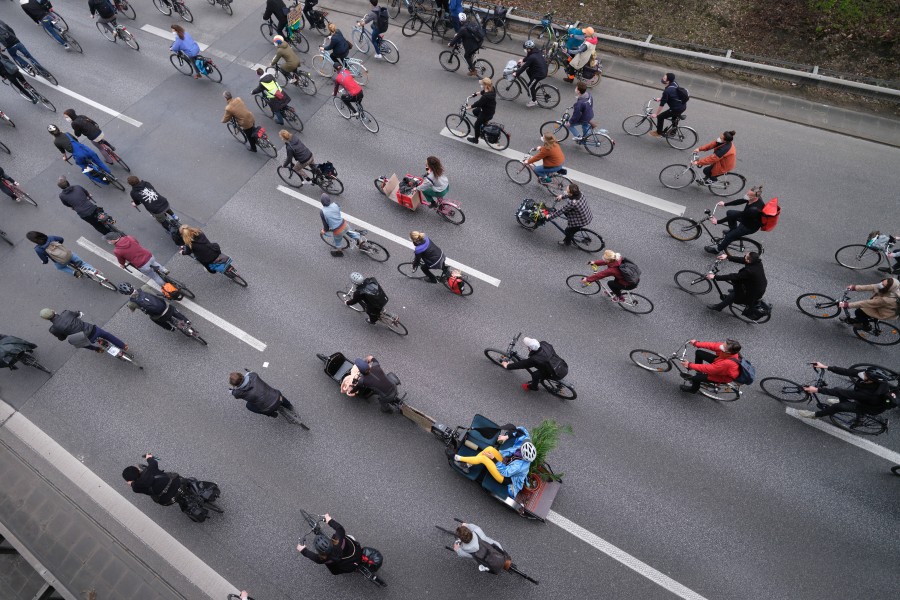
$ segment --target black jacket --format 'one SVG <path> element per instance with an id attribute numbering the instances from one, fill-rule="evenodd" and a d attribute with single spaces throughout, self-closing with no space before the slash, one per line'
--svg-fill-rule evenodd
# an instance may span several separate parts
<path id="1" fill-rule="evenodd" d="M 100 136 L 102 132 L 99 126 L 95 122 L 84 115 L 76 115 L 71 124 L 75 138 L 85 135 L 88 139 L 93 140 Z"/>
<path id="2" fill-rule="evenodd" d="M 289 166 L 291 162 L 296 162 L 301 165 L 312 158 L 312 153 L 303 143 L 300 139 L 298 134 L 295 133 L 285 144 L 286 154 L 286 158 L 283 164 L 285 167 Z"/>
<path id="3" fill-rule="evenodd" d="M 758 200 L 752 203 L 748 202 L 746 198 L 740 198 L 723 204 L 726 206 L 736 206 L 742 204 L 746 204 L 744 210 L 737 220 L 747 228 L 751 230 L 751 233 L 758 231 L 761 226 L 762 211 L 764 204 L 762 200 Z"/>
<path id="4" fill-rule="evenodd" d="M 31 0 L 26 4 L 21 6 L 23 10 L 35 23 L 38 23 L 49 13 L 49 9 L 52 8 L 52 4 L 47 0 Z"/>
<path id="5" fill-rule="evenodd" d="M 380 285 L 374 277 L 369 277 L 364 280 L 362 284 L 356 287 L 353 294 L 347 304 L 352 305 L 362 301 L 366 307 L 371 312 L 378 312 L 385 307 L 388 301 L 387 297 Z"/>
<path id="6" fill-rule="evenodd" d="M 751 264 L 746 264 L 743 257 L 727 257 L 727 261 L 745 265 L 738 272 L 726 274 L 716 274 L 715 280 L 731 282 L 736 293 L 735 302 L 739 304 L 750 305 L 763 298 L 767 285 L 767 280 L 761 260 Z"/>
<path id="7" fill-rule="evenodd" d="M 66 310 L 55 315 L 51 320 L 52 325 L 48 331 L 61 341 L 65 341 L 70 335 L 82 332 L 88 337 L 92 336 L 95 332 L 96 326 L 93 324 L 85 322 L 80 318 L 80 313 L 75 311 Z"/>
<path id="8" fill-rule="evenodd" d="M 333 58 L 345 58 L 349 52 L 349 44 L 343 35 L 341 31 L 337 31 L 331 35 L 331 38 L 328 44 L 324 46 L 324 49 L 329 52 Z"/>
<path id="9" fill-rule="evenodd" d="M 100 17 L 105 19 L 113 17 L 116 13 L 116 9 L 110 0 L 88 0 L 88 6 L 92 16 L 98 13 Z"/>
<path id="10" fill-rule="evenodd" d="M 466 53 L 470 53 L 480 48 L 482 42 L 476 37 L 478 29 L 480 31 L 480 25 L 473 19 L 467 20 L 465 24 L 449 43 L 456 44 L 461 42 Z"/>
<path id="11" fill-rule="evenodd" d="M 354 572 L 362 557 L 362 545 L 348 537 L 343 527 L 332 518 L 328 524 L 335 532 L 332 538 L 334 543 L 332 552 L 323 556 L 305 547 L 302 551 L 303 555 L 317 564 L 325 564 L 329 571 L 334 575 Z"/>
<path id="12" fill-rule="evenodd" d="M 661 95 L 660 106 L 668 105 L 669 109 L 677 111 L 683 111 L 686 107 L 679 97 L 677 92 L 678 84 L 675 82 L 671 82 L 666 87 Z"/>
<path id="13" fill-rule="evenodd" d="M 415 246 L 414 251 L 415 252 L 413 264 L 413 268 L 415 269 L 422 265 L 430 269 L 439 269 L 443 267 L 445 258 L 441 249 L 428 238 L 426 238 L 426 242 L 422 244 Z"/>
<path id="14" fill-rule="evenodd" d="M 891 387 L 887 382 L 879 382 L 875 384 L 866 383 L 858 378 L 859 369 L 852 369 L 830 366 L 827 371 L 853 378 L 855 386 L 851 389 L 835 388 L 824 386 L 819 388 L 821 394 L 834 396 L 842 400 L 854 401 L 871 414 L 878 414 L 895 406 L 890 400 Z"/>
<path id="15" fill-rule="evenodd" d="M 395 384 L 389 380 L 377 360 L 373 360 L 368 371 L 360 376 L 354 389 L 356 392 L 366 389 L 371 390 L 383 400 L 389 401 L 396 396 L 397 389 Z"/>
<path id="16" fill-rule="evenodd" d="M 162 298 L 154 294 L 148 293 L 138 289 L 136 297 L 130 298 L 129 303 L 134 305 L 153 319 L 158 319 L 164 316 L 168 307 L 168 303 Z"/>
<path id="17" fill-rule="evenodd" d="M 18 76 L 19 70 L 17 65 L 8 59 L 4 56 L 0 56 L 0 77 L 7 79 L 13 78 Z"/>
<path id="18" fill-rule="evenodd" d="M 516 71 L 517 77 L 525 71 L 531 80 L 546 78 L 548 74 L 548 67 L 545 59 L 543 55 L 540 51 L 536 49 L 528 53 L 523 62 Z"/>
<path id="19" fill-rule="evenodd" d="M 151 496 L 156 504 L 167 505 L 172 503 L 181 486 L 181 477 L 176 473 L 167 473 L 159 468 L 155 458 L 147 459 L 148 466 L 142 470 L 140 477 L 131 484 L 133 492 Z"/>
<path id="20" fill-rule="evenodd" d="M 131 188 L 130 195 L 133 203 L 139 206 L 143 204 L 150 214 L 160 214 L 166 212 L 170 207 L 166 198 L 160 195 L 150 183 L 142 180 Z"/>
<path id="21" fill-rule="evenodd" d="M 211 242 L 204 233 L 200 233 L 197 238 L 192 241 L 192 245 L 189 247 L 185 244 L 185 254 L 192 255 L 200 262 L 205 265 L 213 264 L 222 253 L 220 247 L 217 243 Z"/>
<path id="22" fill-rule="evenodd" d="M 71 185 L 59 192 L 59 198 L 64 205 L 72 209 L 82 218 L 86 218 L 90 217 L 100 210 L 98 206 L 91 201 L 88 191 L 80 185 Z"/>
<path id="23" fill-rule="evenodd" d="M 61 154 L 73 153 L 73 146 L 72 141 L 69 136 L 63 133 L 61 133 L 53 137 L 53 142 L 55 147 L 59 150 Z"/>
<path id="24" fill-rule="evenodd" d="M 8 48 L 20 42 L 13 29 L 9 25 L 2 21 L 0 21 L 0 45 L 4 48 Z"/>
<path id="25" fill-rule="evenodd" d="M 539 349 L 535 351 L 530 349 L 528 358 L 511 363 L 506 367 L 508 370 L 527 369 L 536 369 L 546 378 L 553 378 L 553 371 L 549 360 L 556 354 L 551 344 L 541 340 Z"/>
<path id="26" fill-rule="evenodd" d="M 245 400 L 247 409 L 254 412 L 274 417 L 278 416 L 276 410 L 280 403 L 281 394 L 280 390 L 274 388 L 261 379 L 257 373 L 250 372 L 245 375 L 244 383 L 231 390 L 232 395 L 239 399 Z"/>
<path id="27" fill-rule="evenodd" d="M 267 21 L 269 18 L 274 16 L 277 22 L 286 21 L 288 10 L 283 0 L 266 0 L 266 7 L 262 19 Z"/>
<path id="28" fill-rule="evenodd" d="M 480 92 L 480 98 L 471 105 L 477 117 L 483 117 L 486 122 L 494 118 L 497 104 L 495 91 L 488 92 Z M 481 111 L 479 112 L 475 112 L 475 108 Z"/>

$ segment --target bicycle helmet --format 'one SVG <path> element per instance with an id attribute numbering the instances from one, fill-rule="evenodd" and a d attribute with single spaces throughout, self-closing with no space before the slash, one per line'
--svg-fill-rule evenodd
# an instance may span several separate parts
<path id="1" fill-rule="evenodd" d="M 532 442 L 527 441 L 522 444 L 520 448 L 521 455 L 524 459 L 530 462 L 535 461 L 537 454 L 536 448 Z"/>
<path id="2" fill-rule="evenodd" d="M 535 47 L 535 43 L 533 40 L 529 39 L 523 43 L 523 48 L 526 49 L 532 49 Z"/>
<path id="3" fill-rule="evenodd" d="M 47 130 L 52 134 L 58 133 L 60 131 L 58 127 L 54 124 L 49 124 Z"/>
<path id="4" fill-rule="evenodd" d="M 887 382 L 894 378 L 887 372 L 887 371 L 879 367 L 869 366 L 871 367 L 866 368 L 864 372 L 866 381 L 879 382 Z"/>
<path id="5" fill-rule="evenodd" d="M 326 536 L 322 534 L 318 534 L 315 538 L 313 543 L 313 547 L 315 551 L 321 554 L 327 554 L 331 550 L 333 545 L 331 539 Z"/>
<path id="6" fill-rule="evenodd" d="M 339 72 L 343 68 L 343 64 L 342 63 L 338 61 L 334 61 L 333 64 L 333 68 L 335 72 Z"/>
<path id="7" fill-rule="evenodd" d="M 284 43 L 284 38 L 280 35 L 275 35 L 273 38 L 273 43 L 278 44 Z"/>
<path id="8" fill-rule="evenodd" d="M 118 285 L 117 287 L 119 292 L 124 295 L 129 295 L 133 294 L 135 290 L 130 283 L 125 282 Z"/>
<path id="9" fill-rule="evenodd" d="M 357 272 L 353 272 L 350 276 L 351 282 L 355 285 L 361 285 L 364 281 L 364 277 L 361 273 Z"/>

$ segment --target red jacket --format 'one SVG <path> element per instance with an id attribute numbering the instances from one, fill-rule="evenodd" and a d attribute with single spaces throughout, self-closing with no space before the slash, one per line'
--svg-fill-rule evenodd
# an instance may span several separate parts
<path id="1" fill-rule="evenodd" d="M 708 144 L 700 147 L 699 150 L 704 151 L 713 150 L 712 154 L 697 161 L 697 165 L 702 167 L 712 165 L 711 175 L 714 177 L 720 176 L 734 169 L 736 162 L 736 149 L 733 142 L 724 142 L 720 144 L 714 140 Z"/>
<path id="2" fill-rule="evenodd" d="M 120 265 L 124 267 L 126 261 L 138 268 L 142 267 L 152 258 L 152 253 L 140 245 L 136 239 L 130 236 L 123 236 L 117 240 L 114 246 L 114 253 Z"/>
<path id="3" fill-rule="evenodd" d="M 592 261 L 592 264 L 600 266 L 606 266 L 607 268 L 594 273 L 587 277 L 587 281 L 592 282 L 608 277 L 613 277 L 617 283 L 625 287 L 631 284 L 625 279 L 618 267 L 623 263 L 621 259 L 617 261 L 608 261 L 600 260 Z"/>
<path id="4" fill-rule="evenodd" d="M 722 352 L 720 347 L 724 342 L 696 342 L 695 347 L 709 350 L 715 352 L 716 357 L 711 364 L 707 364 L 689 363 L 688 368 L 698 372 L 707 374 L 708 381 L 716 383 L 729 383 L 738 377 L 740 371 L 738 363 L 739 355 Z"/>
<path id="5" fill-rule="evenodd" d="M 335 78 L 335 83 L 333 95 L 336 95 L 340 87 L 343 87 L 350 96 L 355 96 L 363 90 L 355 80 L 350 72 L 342 68 Z"/>

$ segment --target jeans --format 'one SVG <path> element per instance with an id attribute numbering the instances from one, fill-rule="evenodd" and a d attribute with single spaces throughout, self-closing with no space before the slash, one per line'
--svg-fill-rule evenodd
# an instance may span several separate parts
<path id="1" fill-rule="evenodd" d="M 54 25 L 53 25 L 51 16 L 47 15 L 41 20 L 40 24 L 60 45 L 67 46 L 67 42 L 62 38 Z"/>
<path id="2" fill-rule="evenodd" d="M 657 116 L 657 133 L 661 135 L 663 134 L 665 120 L 668 118 L 673 120 L 674 124 L 674 118 L 680 116 L 684 112 L 685 108 L 679 109 L 673 109 L 669 108 L 668 110 L 664 111 Z"/>
<path id="3" fill-rule="evenodd" d="M 573 137 L 585 137 L 587 136 L 591 126 L 589 122 L 570 124 L 568 128 Z M 577 128 L 579 125 L 581 128 L 581 132 L 580 136 L 579 136 Z"/>
<path id="4" fill-rule="evenodd" d="M 155 282 L 161 287 L 165 284 L 164 280 L 153 270 L 154 267 L 159 269 L 164 272 L 167 270 L 159 263 L 155 259 L 151 254 L 150 258 L 142 267 L 136 267 L 140 272 Z"/>
<path id="5" fill-rule="evenodd" d="M 460 462 L 472 465 L 483 465 L 498 484 L 504 482 L 504 476 L 497 471 L 496 463 L 503 463 L 502 455 L 495 447 L 488 447 L 474 456 L 460 456 Z M 488 457 L 488 453 L 497 458 Z"/>
<path id="6" fill-rule="evenodd" d="M 126 345 L 122 340 L 110 333 L 95 325 L 95 332 L 88 338 L 93 344 L 98 338 L 102 338 L 111 344 L 120 348 L 124 349 Z M 96 346 L 92 349 L 98 349 Z"/>
<path id="7" fill-rule="evenodd" d="M 374 50 L 375 54 L 380 55 L 380 51 L 381 33 L 377 31 L 377 26 L 373 22 L 370 35 L 371 40 Z"/>
<path id="8" fill-rule="evenodd" d="M 710 364 L 717 358 L 715 353 L 707 350 L 698 348 L 695 353 L 695 363 L 703 363 Z M 707 382 L 708 378 L 707 374 L 697 372 L 691 376 L 689 385 L 691 386 L 690 393 L 696 393 L 699 389 L 702 382 Z"/>
<path id="9" fill-rule="evenodd" d="M 26 66 L 25 58 L 27 58 L 33 64 L 43 68 L 40 64 L 30 53 L 22 43 L 20 42 L 6 48 L 10 56 L 15 62 L 21 66 Z M 22 59 L 18 58 L 20 54 L 23 58 Z"/>
<path id="10" fill-rule="evenodd" d="M 283 112 L 280 110 L 273 110 L 273 115 L 275 122 L 279 125 L 283 125 L 284 123 Z"/>
<path id="11" fill-rule="evenodd" d="M 71 275 L 74 275 L 75 271 L 71 265 L 82 266 L 92 270 L 94 268 L 73 252 L 72 257 L 68 264 L 62 264 L 51 261 L 53 265 L 57 268 L 57 270 L 65 272 Z"/>
<path id="12" fill-rule="evenodd" d="M 535 174 L 542 177 L 557 172 L 563 168 L 562 166 L 546 167 L 542 165 L 533 167 Z"/>
<path id="13" fill-rule="evenodd" d="M 344 235 L 354 240 L 359 244 L 361 237 L 358 232 L 345 227 L 341 233 L 335 234 L 334 231 L 330 232 L 332 240 L 332 244 L 337 250 L 341 249 L 342 242 Z"/>
<path id="14" fill-rule="evenodd" d="M 872 412 L 861 405 L 855 402 L 848 400 L 842 400 L 835 404 L 826 406 L 818 410 L 814 413 L 815 417 L 829 416 L 839 413 L 854 413 L 858 415 L 871 414 L 879 414 L 879 412 Z"/>

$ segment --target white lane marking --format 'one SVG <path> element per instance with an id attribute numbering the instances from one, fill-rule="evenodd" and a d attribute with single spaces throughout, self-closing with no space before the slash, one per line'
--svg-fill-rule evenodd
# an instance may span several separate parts
<path id="1" fill-rule="evenodd" d="M 122 113 L 97 102 L 80 94 L 62 86 L 52 84 L 48 81 L 41 77 L 36 78 L 44 83 L 50 88 L 63 93 L 84 103 L 127 123 L 136 127 L 141 127 L 143 123 Z"/>
<path id="2" fill-rule="evenodd" d="M 672 593 L 686 600 L 706 600 L 704 597 L 674 580 L 631 555 L 606 541 L 559 514 L 551 510 L 548 515 L 548 520 L 574 536 L 594 547 L 603 553 Z"/>
<path id="3" fill-rule="evenodd" d="M 153 552 L 164 560 L 188 581 L 212 598 L 224 598 L 238 589 L 168 533 L 159 525 L 135 506 L 69 453 L 27 418 L 0 399 L 0 414 L 9 416 L 1 421 L 3 429 L 27 446 L 83 492 L 112 518 L 142 542 Z"/>
<path id="4" fill-rule="evenodd" d="M 261 352 L 267 348 L 266 344 L 234 325 L 188 299 L 184 297 L 179 304 L 197 315 Z M 120 266 L 115 256 L 82 237 L 77 240 L 77 244 L 99 256 L 117 267 Z M 131 269 L 127 272 L 133 277 L 159 290 L 159 286 L 135 269 Z"/>
<path id="5" fill-rule="evenodd" d="M 405 238 L 398 236 L 342 211 L 343 217 L 349 222 L 358 225 L 370 232 L 380 236 L 406 248 L 413 249 L 413 243 Z M 499 287 L 501 280 L 468 266 L 451 259 L 447 258 L 446 263 L 459 269 L 469 275 L 496 287 Z M 314 200 L 287 187 L 280 185 L 276 188 L 282 192 L 306 203 L 316 208 L 320 208 L 321 204 L 318 200 Z"/>
<path id="6" fill-rule="evenodd" d="M 255 63 L 241 59 L 234 55 L 211 48 L 206 44 L 197 42 L 201 51 L 233 63 L 240 65 L 255 71 L 258 68 L 266 69 L 266 65 Z M 150 25 L 142 25 L 141 30 L 165 39 L 171 42 L 173 41 L 173 35 L 170 31 Z"/>
<path id="7" fill-rule="evenodd" d="M 174 36 L 176 35 L 169 30 L 160 28 L 145 23 L 140 29 L 146 32 L 168 40 L 170 43 L 174 43 Z M 210 47 L 206 44 L 197 41 L 200 51 L 204 51 Z"/>
<path id="8" fill-rule="evenodd" d="M 819 419 L 812 419 L 801 417 L 797 414 L 799 410 L 790 407 L 786 407 L 785 411 L 789 415 L 812 427 L 820 430 L 878 456 L 894 464 L 900 464 L 900 453 L 888 449 L 827 423 Z"/>
<path id="9" fill-rule="evenodd" d="M 568 178 L 572 180 L 651 207 L 677 216 L 681 216 L 685 213 L 686 207 L 627 187 L 616 183 L 566 167 Z M 525 152 L 510 149 L 496 150 L 479 141 L 477 148 L 512 159 L 521 160 L 526 156 Z M 445 137 L 472 146 L 467 140 L 453 135 L 445 126 L 439 134 Z"/>

